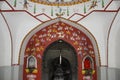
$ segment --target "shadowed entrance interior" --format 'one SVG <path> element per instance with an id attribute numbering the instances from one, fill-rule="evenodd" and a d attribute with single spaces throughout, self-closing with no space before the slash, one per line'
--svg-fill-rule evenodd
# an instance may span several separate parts
<path id="1" fill-rule="evenodd" d="M 63 57 L 60 57 L 60 56 L 54 59 L 53 60 L 50 66 L 50 70 L 49 68 L 50 72 L 49 74 L 52 74 L 50 76 L 50 80 L 60 79 L 61 78 L 65 80 L 71 80 L 72 79 L 71 68 L 69 61 Z"/>
<path id="2" fill-rule="evenodd" d="M 42 80 L 77 80 L 77 57 L 74 49 L 71 45 L 66 42 L 62 40 L 57 40 L 59 41 L 56 41 L 48 46 L 44 53 L 43 59 L 42 72 Z"/>

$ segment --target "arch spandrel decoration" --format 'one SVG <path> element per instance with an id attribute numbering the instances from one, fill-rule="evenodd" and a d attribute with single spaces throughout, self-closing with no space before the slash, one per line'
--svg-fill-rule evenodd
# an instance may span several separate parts
<path id="1" fill-rule="evenodd" d="M 41 74 L 42 66 L 42 57 L 44 53 L 44 52 L 48 45 L 60 39 L 64 40 L 65 41 L 74 47 L 75 50 L 77 54 L 78 62 L 78 80 L 82 80 L 80 79 L 83 78 L 82 71 L 82 61 L 85 56 L 88 55 L 94 60 L 95 60 L 94 63 L 96 67 L 95 61 L 96 61 L 95 55 L 96 56 L 94 49 L 94 47 L 91 41 L 85 33 L 80 30 L 79 30 L 76 28 L 66 23 L 61 21 L 56 21 L 58 22 L 53 23 L 49 25 L 48 25 L 35 33 L 29 40 L 26 47 L 24 57 L 25 55 L 24 60 L 24 66 L 26 66 L 26 60 L 28 56 L 32 54 L 33 55 L 36 57 L 37 61 L 37 72 L 39 73 L 33 74 L 35 76 L 33 77 L 35 80 L 38 79 L 36 80 L 41 80 L 41 78 L 42 72 Z M 24 80 L 29 80 L 29 77 L 26 77 L 30 75 L 25 72 L 23 72 L 24 74 Z M 97 80 L 97 78 L 96 78 L 92 80 Z M 96 71 L 95 76 L 97 73 Z M 63 21 L 65 21 L 64 19 Z M 24 69 L 23 71 L 25 71 Z"/>
<path id="2" fill-rule="evenodd" d="M 50 43 L 60 39 L 62 39 L 68 42 L 69 43 L 75 48 L 79 55 L 84 56 L 89 53 L 91 53 L 89 54 L 93 57 L 95 57 L 94 55 L 94 51 L 93 46 L 91 42 L 87 36 L 81 31 L 69 25 L 62 22 L 60 22 L 50 25 L 36 33 L 36 34 L 33 35 L 28 44 L 26 50 L 26 54 L 32 53 L 34 55 L 38 55 L 35 53 L 39 53 L 43 54 L 41 53 L 45 51 L 44 50 Z"/>

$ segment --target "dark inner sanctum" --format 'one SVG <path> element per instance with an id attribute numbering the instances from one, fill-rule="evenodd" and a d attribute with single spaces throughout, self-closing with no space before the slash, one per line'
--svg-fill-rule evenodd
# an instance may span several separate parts
<path id="1" fill-rule="evenodd" d="M 49 45 L 44 54 L 43 58 L 42 73 L 42 80 L 77 80 L 77 59 L 76 54 L 73 47 L 69 44 L 62 40 L 59 40 L 55 42 L 50 45 Z"/>
<path id="2" fill-rule="evenodd" d="M 50 74 L 54 74 L 51 76 L 50 75 L 51 79 L 52 80 L 71 80 L 72 78 L 70 77 L 72 77 L 71 73 L 71 69 L 69 61 L 63 57 L 61 57 L 61 56 L 56 58 L 52 61 L 50 69 Z"/>

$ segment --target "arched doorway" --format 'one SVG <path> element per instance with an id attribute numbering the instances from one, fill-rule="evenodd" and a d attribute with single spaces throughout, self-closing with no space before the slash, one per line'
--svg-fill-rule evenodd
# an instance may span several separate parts
<path id="1" fill-rule="evenodd" d="M 54 59 L 53 59 L 52 63 L 50 67 L 50 73 L 48 73 L 52 76 L 50 76 L 50 80 L 62 79 L 67 80 L 72 80 L 72 77 L 71 66 L 69 62 L 66 58 L 60 56 L 58 57 Z"/>
<path id="2" fill-rule="evenodd" d="M 77 60 L 77 55 L 74 48 L 69 44 L 62 40 L 58 40 L 54 42 L 47 47 L 45 51 L 43 56 L 42 67 L 42 80 L 57 80 L 61 78 L 63 80 L 77 80 L 77 66 L 78 68 L 77 63 L 78 63 Z"/>
<path id="3" fill-rule="evenodd" d="M 49 65 L 43 62 L 45 61 L 49 63 L 49 64 L 53 64 L 58 62 L 53 62 L 58 60 L 60 55 L 52 54 L 53 55 L 54 55 L 53 59 L 48 60 L 44 60 L 47 53 L 47 59 L 52 58 L 52 56 L 48 54 L 50 54 L 49 50 L 51 50 L 53 45 L 56 44 L 60 43 L 59 45 L 63 42 L 65 47 L 69 48 L 66 46 L 69 45 L 69 47 L 73 47 L 69 49 L 75 51 L 70 51 L 76 53 L 76 61 L 73 61 L 72 63 L 77 63 L 72 65 L 71 66 L 71 60 L 73 57 L 72 53 L 67 54 L 70 55 L 72 55 L 72 58 L 66 58 L 68 57 L 62 55 L 64 62 L 65 63 L 69 65 L 70 63 L 69 70 L 71 70 L 72 80 L 84 80 L 89 76 L 91 76 L 91 79 L 94 80 L 98 80 L 97 77 L 97 66 L 100 66 L 99 54 L 96 41 L 95 40 L 95 39 L 89 31 L 82 26 L 64 19 L 60 18 L 61 19 L 52 20 L 41 25 L 36 28 L 26 37 L 25 41 L 26 43 L 23 42 L 23 46 L 21 49 L 21 64 L 24 64 L 23 71 L 23 80 L 31 80 L 29 79 L 38 80 L 43 80 L 43 76 L 47 76 L 45 80 L 48 80 L 48 78 L 52 78 L 54 72 L 58 72 L 56 71 L 50 71 L 52 72 L 50 76 L 49 74 L 51 73 L 48 73 L 50 69 L 50 68 L 48 68 L 46 68 L 46 64 L 47 66 Z M 90 75 L 86 75 L 87 72 L 89 72 L 89 70 L 85 70 L 81 67 L 85 64 L 82 64 L 84 59 L 87 56 L 91 56 L 89 57 L 93 60 L 92 64 L 95 66 L 90 71 L 91 74 Z M 29 62 L 27 62 L 27 60 L 29 56 L 33 56 L 35 59 L 36 68 L 32 69 L 32 70 L 27 67 Z M 59 50 L 55 53 L 59 53 L 60 52 L 60 48 Z M 61 73 L 62 72 L 64 70 L 60 70 Z M 44 67 L 47 69 L 44 69 L 43 66 L 44 64 Z M 76 66 L 73 67 L 73 65 L 78 65 Z M 55 66 L 51 66 L 52 69 L 52 67 L 56 67 Z M 75 74 L 72 73 L 74 72 Z M 92 74 L 91 72 L 92 70 Z M 93 73 L 94 71 L 94 75 Z M 44 70 L 46 71 L 43 71 Z"/>

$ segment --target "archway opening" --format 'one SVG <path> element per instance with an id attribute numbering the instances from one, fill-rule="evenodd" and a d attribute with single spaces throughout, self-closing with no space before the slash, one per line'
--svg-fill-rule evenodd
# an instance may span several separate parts
<path id="1" fill-rule="evenodd" d="M 42 73 L 42 80 L 77 80 L 77 56 L 74 49 L 71 45 L 66 42 L 62 40 L 57 40 L 59 41 L 56 41 L 49 45 L 45 51 L 43 56 Z"/>
<path id="2" fill-rule="evenodd" d="M 91 71 L 93 72 L 92 75 L 93 80 L 97 80 L 97 66 L 100 66 L 100 62 L 98 49 L 94 36 L 82 26 L 72 22 L 60 18 L 60 20 L 62 21 L 58 22 L 59 20 L 58 19 L 52 20 L 49 23 L 47 22 L 42 25 L 39 26 L 30 33 L 26 38 L 24 42 L 29 42 L 27 43 L 23 43 L 21 50 L 20 63 L 20 64 L 24 64 L 23 77 L 24 80 L 34 79 L 41 80 L 50 80 L 52 74 L 50 74 L 50 68 L 49 68 L 53 61 L 60 57 L 60 52 L 63 59 L 64 58 L 66 59 L 63 61 L 67 61 L 67 59 L 69 64 L 70 64 L 72 79 L 71 80 L 83 80 L 89 76 L 84 75 L 87 74 L 85 73 L 91 73 Z M 27 67 L 28 60 L 27 60 L 29 56 L 30 56 L 33 55 L 36 59 L 36 69 L 31 73 Z M 92 58 L 92 63 L 90 64 L 94 65 L 92 70 L 90 69 L 90 72 L 89 71 L 89 70 L 86 70 L 82 67 L 84 67 L 84 60 L 86 56 L 89 56 L 91 60 Z M 89 64 L 89 66 L 88 68 L 91 66 Z M 88 63 L 90 63 L 89 60 Z M 53 66 L 50 67 L 54 67 L 55 66 Z M 62 72 L 61 69 L 60 71 Z M 23 54 L 24 52 L 24 56 Z"/>
<path id="3" fill-rule="evenodd" d="M 50 72 L 49 74 L 51 74 L 50 79 L 51 80 L 61 79 L 59 78 L 66 80 L 71 80 L 72 79 L 71 68 L 70 62 L 65 58 L 63 57 L 58 57 L 54 59 L 53 58 L 51 65 L 50 66 L 50 70 L 49 68 Z"/>

